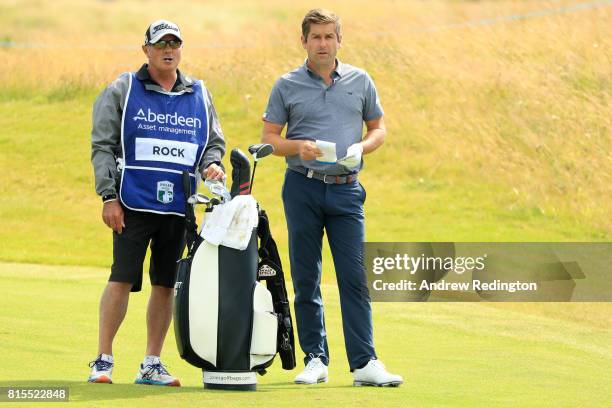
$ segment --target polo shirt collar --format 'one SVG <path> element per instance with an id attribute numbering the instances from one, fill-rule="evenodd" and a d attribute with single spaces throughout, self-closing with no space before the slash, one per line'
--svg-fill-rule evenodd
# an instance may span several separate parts
<path id="1" fill-rule="evenodd" d="M 332 72 L 332 77 L 336 76 L 340 78 L 343 76 L 344 72 L 344 64 L 342 63 L 336 58 L 336 66 L 334 70 Z M 308 59 L 306 58 L 303 65 L 303 68 L 308 74 L 317 76 L 318 77 L 319 75 L 308 67 Z"/>
<path id="2" fill-rule="evenodd" d="M 173 84 L 172 92 L 179 92 L 183 91 L 188 92 L 193 92 L 192 86 L 194 81 L 190 77 L 186 76 L 177 68 L 177 79 L 174 85 Z M 144 63 L 141 67 L 136 73 L 137 79 L 145 83 L 145 85 L 152 85 L 156 86 L 161 87 L 154 79 L 152 79 L 148 71 L 148 64 Z"/>
<path id="3" fill-rule="evenodd" d="M 345 72 L 345 68 L 343 63 L 337 59 L 336 60 L 336 67 L 334 71 L 338 76 L 338 77 L 342 77 L 343 76 Z"/>

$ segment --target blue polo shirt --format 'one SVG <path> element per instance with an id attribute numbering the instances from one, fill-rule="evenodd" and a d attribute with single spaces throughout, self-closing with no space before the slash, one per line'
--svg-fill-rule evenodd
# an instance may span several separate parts
<path id="1" fill-rule="evenodd" d="M 349 146 L 362 140 L 363 132 L 363 122 L 379 118 L 384 114 L 373 80 L 364 70 L 337 61 L 336 69 L 332 73 L 332 83 L 328 86 L 319 75 L 309 69 L 306 64 L 284 75 L 277 80 L 271 92 L 267 107 L 263 115 L 265 121 L 281 125 L 287 124 L 286 138 L 293 140 L 321 140 L 336 143 L 337 159 L 344 157 Z M 315 161 L 306 161 L 297 155 L 285 157 L 289 168 L 305 168 L 332 175 L 346 174 L 348 169 L 338 164 L 326 164 Z"/>

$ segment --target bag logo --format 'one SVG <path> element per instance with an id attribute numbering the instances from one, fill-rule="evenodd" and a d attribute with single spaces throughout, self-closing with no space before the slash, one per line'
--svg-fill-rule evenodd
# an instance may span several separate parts
<path id="1" fill-rule="evenodd" d="M 276 272 L 273 268 L 268 265 L 265 264 L 261 266 L 258 271 L 258 275 L 261 277 L 267 277 L 276 276 Z"/>
<path id="2" fill-rule="evenodd" d="M 178 281 L 177 281 L 174 286 L 174 297 L 176 297 L 182 285 L 182 282 Z"/>
<path id="3" fill-rule="evenodd" d="M 157 200 L 162 203 L 165 204 L 171 203 L 173 200 L 173 189 L 174 183 L 167 181 L 158 181 L 157 184 Z"/>

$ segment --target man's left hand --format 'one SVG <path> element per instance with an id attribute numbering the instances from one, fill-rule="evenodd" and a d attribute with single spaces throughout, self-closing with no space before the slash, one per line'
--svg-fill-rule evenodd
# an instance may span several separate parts
<path id="1" fill-rule="evenodd" d="M 208 180 L 206 179 L 219 180 L 221 181 L 225 178 L 225 174 L 222 168 L 218 165 L 214 163 L 210 165 L 209 165 L 206 169 L 202 171 L 202 175 L 203 179 Z"/>
<path id="2" fill-rule="evenodd" d="M 340 164 L 344 166 L 349 169 L 357 167 L 361 162 L 363 151 L 363 145 L 360 143 L 356 143 L 352 145 L 347 149 L 347 155 L 337 161 L 339 165 Z"/>

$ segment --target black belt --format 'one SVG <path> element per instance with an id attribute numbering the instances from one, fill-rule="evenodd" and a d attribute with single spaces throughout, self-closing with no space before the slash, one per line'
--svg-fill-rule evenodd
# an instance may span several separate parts
<path id="1" fill-rule="evenodd" d="M 352 174 L 338 175 L 329 175 L 317 172 L 311 169 L 301 168 L 290 168 L 288 169 L 300 173 L 304 175 L 308 178 L 316 179 L 322 181 L 327 184 L 342 184 L 351 183 L 357 180 L 357 173 Z"/>

